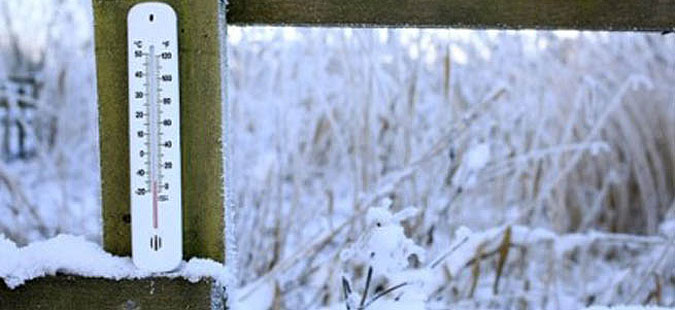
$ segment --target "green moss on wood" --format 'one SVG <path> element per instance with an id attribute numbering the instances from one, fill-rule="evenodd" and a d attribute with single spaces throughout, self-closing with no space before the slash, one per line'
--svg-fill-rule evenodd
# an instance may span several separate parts
<path id="1" fill-rule="evenodd" d="M 221 112 L 221 93 L 220 48 L 218 34 L 218 0 L 168 0 L 164 2 L 172 6 L 178 15 L 178 29 L 180 72 L 182 181 L 184 258 L 207 257 L 220 261 L 224 261 L 224 206 L 222 185 Z M 94 11 L 101 161 L 103 230 L 104 248 L 115 255 L 131 255 L 129 183 L 129 153 L 128 137 L 126 17 L 129 9 L 141 0 L 93 0 Z"/>

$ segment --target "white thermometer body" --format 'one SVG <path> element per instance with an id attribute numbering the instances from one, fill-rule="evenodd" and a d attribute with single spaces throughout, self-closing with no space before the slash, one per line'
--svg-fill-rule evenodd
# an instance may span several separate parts
<path id="1" fill-rule="evenodd" d="M 157 272 L 174 270 L 182 260 L 181 186 L 179 90 L 177 34 L 177 19 L 174 10 L 167 4 L 155 2 L 148 2 L 135 5 L 130 10 L 127 17 L 128 35 L 128 88 L 129 123 L 131 211 L 132 227 L 132 255 L 134 264 L 141 269 Z"/>

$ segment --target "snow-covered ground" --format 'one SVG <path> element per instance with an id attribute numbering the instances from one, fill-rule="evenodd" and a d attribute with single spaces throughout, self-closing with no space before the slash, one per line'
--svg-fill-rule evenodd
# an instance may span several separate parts
<path id="1" fill-rule="evenodd" d="M 235 220 L 238 258 L 227 265 L 239 288 L 231 299 L 237 309 L 468 309 L 581 309 L 592 306 L 644 305 L 675 306 L 675 92 L 675 41 L 673 35 L 613 33 L 451 30 L 228 27 L 228 86 L 232 125 Z M 116 278 L 142 276 L 125 258 L 111 257 L 100 250 L 100 219 L 98 201 L 97 135 L 91 11 L 88 0 L 5 0 L 0 3 L 0 82 L 18 74 L 35 75 L 44 85 L 37 100 L 39 116 L 54 121 L 55 142 L 39 141 L 38 156 L 30 161 L 0 162 L 0 253 L 0 275 L 11 287 L 31 278 L 59 271 Z M 66 244 L 96 263 L 88 267 L 54 256 L 34 257 Z M 0 87 L 0 101 L 16 102 L 21 98 Z"/>

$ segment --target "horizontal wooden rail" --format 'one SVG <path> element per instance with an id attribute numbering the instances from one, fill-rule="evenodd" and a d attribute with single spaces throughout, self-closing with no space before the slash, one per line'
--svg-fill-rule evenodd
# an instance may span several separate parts
<path id="1" fill-rule="evenodd" d="M 213 281 L 205 280 L 195 283 L 191 283 L 183 279 L 158 278 L 135 280 L 123 280 L 119 281 L 97 278 L 87 278 L 71 276 L 58 276 L 34 279 L 11 291 L 0 279 L 0 310 L 11 309 L 15 310 L 30 309 L 67 309 L 71 310 L 98 309 L 124 309 L 128 310 L 173 309 L 212 309 Z"/>
<path id="2" fill-rule="evenodd" d="M 243 25 L 295 25 L 318 26 L 399 26 L 518 29 L 560 29 L 634 31 L 666 31 L 675 28 L 675 0 L 229 0 L 227 16 L 228 24 Z"/>

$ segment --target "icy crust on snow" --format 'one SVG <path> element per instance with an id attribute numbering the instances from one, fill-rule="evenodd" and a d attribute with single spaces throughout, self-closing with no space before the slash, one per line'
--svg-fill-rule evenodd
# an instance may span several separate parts
<path id="1" fill-rule="evenodd" d="M 186 262 L 182 262 L 178 270 L 166 273 L 153 273 L 136 268 L 133 264 L 130 257 L 121 257 L 112 255 L 104 251 L 98 244 L 88 241 L 83 236 L 59 235 L 51 239 L 32 243 L 24 247 L 18 247 L 11 241 L 0 235 L 0 276 L 9 288 L 13 289 L 32 279 L 59 273 L 89 277 L 98 277 L 116 280 L 127 279 L 139 279 L 152 276 L 175 278 L 184 278 L 193 283 L 206 278 L 214 279 L 219 285 L 226 286 L 233 282 L 233 277 L 224 265 L 208 259 L 193 258 Z"/>

